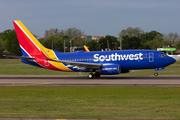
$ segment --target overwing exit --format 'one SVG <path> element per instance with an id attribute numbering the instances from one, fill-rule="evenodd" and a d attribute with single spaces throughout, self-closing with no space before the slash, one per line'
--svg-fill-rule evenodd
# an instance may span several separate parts
<path id="1" fill-rule="evenodd" d="M 43 68 L 54 70 L 72 72 L 89 72 L 88 78 L 100 77 L 102 75 L 111 75 L 123 73 L 127 73 L 131 70 L 142 69 L 150 69 L 161 70 L 165 67 L 175 62 L 175 59 L 166 55 L 164 53 L 152 50 L 127 50 L 105 51 L 96 51 L 92 52 L 88 51 L 88 52 L 79 51 L 72 53 L 64 53 L 60 52 L 50 49 L 44 47 L 30 32 L 22 23 L 21 21 L 17 20 L 13 21 L 13 22 L 18 39 L 19 43 L 22 53 L 21 61 L 24 63 Z M 155 73 L 156 77 L 159 74 Z"/>

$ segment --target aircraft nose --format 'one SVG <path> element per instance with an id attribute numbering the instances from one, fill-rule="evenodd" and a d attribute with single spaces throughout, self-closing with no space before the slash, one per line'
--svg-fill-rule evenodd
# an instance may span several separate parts
<path id="1" fill-rule="evenodd" d="M 173 64 L 175 62 L 177 62 L 175 61 L 177 60 L 172 57 L 168 56 L 168 62 L 169 64 Z"/>

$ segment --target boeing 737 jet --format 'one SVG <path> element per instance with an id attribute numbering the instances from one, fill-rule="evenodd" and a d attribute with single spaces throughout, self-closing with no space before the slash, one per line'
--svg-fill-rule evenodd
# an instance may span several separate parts
<path id="1" fill-rule="evenodd" d="M 13 21 L 13 22 L 18 39 L 19 43 L 22 53 L 21 61 L 24 63 L 39 67 L 45 68 L 53 70 L 72 72 L 89 72 L 88 77 L 89 78 L 99 77 L 102 75 L 111 75 L 123 73 L 127 73 L 131 70 L 142 69 L 155 69 L 155 71 L 165 69 L 163 68 L 175 62 L 174 58 L 168 56 L 164 53 L 152 50 L 127 50 L 105 51 L 98 51 L 90 52 L 92 51 L 87 52 L 79 51 L 67 53 L 64 53 L 49 49 L 44 47 L 30 32 L 19 20 L 17 20 Z M 159 74 L 155 73 L 156 77 Z"/>

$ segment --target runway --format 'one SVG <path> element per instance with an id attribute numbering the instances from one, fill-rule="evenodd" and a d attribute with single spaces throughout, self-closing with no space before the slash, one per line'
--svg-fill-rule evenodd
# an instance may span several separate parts
<path id="1" fill-rule="evenodd" d="M 117 75 L 113 75 L 109 76 L 107 75 L 99 77 L 101 78 L 88 79 L 86 75 L 41 75 L 0 75 L 0 86 L 178 86 L 179 88 L 180 84 L 180 75 L 160 75 L 157 77 L 152 76 L 154 75 L 146 76 L 137 76 Z"/>

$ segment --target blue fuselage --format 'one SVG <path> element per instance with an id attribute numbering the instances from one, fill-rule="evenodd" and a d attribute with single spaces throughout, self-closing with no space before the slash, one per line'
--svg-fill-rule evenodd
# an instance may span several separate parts
<path id="1" fill-rule="evenodd" d="M 54 51 L 57 56 L 59 60 L 67 61 L 82 62 L 92 63 L 105 64 L 103 65 L 113 64 L 120 65 L 122 69 L 129 69 L 127 70 L 134 69 L 151 69 L 165 67 L 175 62 L 175 59 L 164 54 L 164 53 L 156 51 L 150 50 L 124 50 L 120 51 L 101 51 L 89 52 L 85 52 L 81 51 L 73 53 L 62 53 L 55 51 Z"/>

